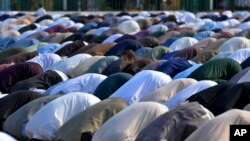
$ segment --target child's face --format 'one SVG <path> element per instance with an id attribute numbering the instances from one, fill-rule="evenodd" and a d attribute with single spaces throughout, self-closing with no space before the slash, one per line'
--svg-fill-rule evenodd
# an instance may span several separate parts
<path id="1" fill-rule="evenodd" d="M 126 66 L 134 63 L 134 59 L 130 59 L 126 56 L 121 56 L 122 62 L 122 66 L 126 67 L 124 66 Z"/>

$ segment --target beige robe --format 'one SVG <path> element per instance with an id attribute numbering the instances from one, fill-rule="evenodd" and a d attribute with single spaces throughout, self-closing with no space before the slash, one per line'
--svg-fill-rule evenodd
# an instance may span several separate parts
<path id="1" fill-rule="evenodd" d="M 78 114 L 71 119 L 67 122 L 58 130 L 57 135 L 57 140 L 64 141 L 81 141 L 81 137 L 84 132 L 84 134 L 88 134 L 91 136 L 109 119 L 128 106 L 128 105 L 124 100 L 120 99 L 107 99 L 103 101 L 94 105 L 82 112 Z"/>
<path id="2" fill-rule="evenodd" d="M 230 125 L 249 125 L 250 123 L 250 112 L 248 111 L 234 109 L 229 111 L 228 111 L 216 117 L 199 128 L 188 137 L 185 141 L 229 141 L 230 135 Z"/>
<path id="3" fill-rule="evenodd" d="M 169 110 L 168 109 L 167 107 L 161 104 L 154 102 L 139 102 L 141 103 L 136 103 L 129 106 L 123 110 L 103 124 L 103 126 L 98 130 L 97 130 L 92 139 L 92 141 L 130 141 L 135 140 L 139 132 L 143 129 L 150 123 L 158 117 Z"/>
<path id="4" fill-rule="evenodd" d="M 184 78 L 182 79 L 177 79 L 172 81 L 157 89 L 153 92 L 143 97 L 142 97 L 140 101 L 153 101 L 158 102 L 164 104 L 172 97 L 180 91 L 193 84 L 197 82 L 196 80 L 188 78 Z"/>

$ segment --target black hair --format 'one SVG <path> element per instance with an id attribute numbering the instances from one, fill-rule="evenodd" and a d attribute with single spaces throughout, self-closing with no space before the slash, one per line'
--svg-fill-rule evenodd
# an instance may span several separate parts
<path id="1" fill-rule="evenodd" d="M 43 5 L 42 3 L 38 3 L 38 7 L 40 8 L 44 6 Z"/>
<path id="2" fill-rule="evenodd" d="M 125 56 L 124 55 L 128 57 L 130 59 L 134 59 L 136 55 L 135 54 L 133 50 L 129 49 L 125 50 L 123 50 L 121 54 L 121 56 Z"/>

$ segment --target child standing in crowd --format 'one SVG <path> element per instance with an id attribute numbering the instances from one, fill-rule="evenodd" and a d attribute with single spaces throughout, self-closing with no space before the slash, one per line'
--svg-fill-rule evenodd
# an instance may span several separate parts
<path id="1" fill-rule="evenodd" d="M 38 5 L 38 9 L 36 14 L 38 14 L 36 15 L 40 17 L 46 15 L 46 10 L 44 8 L 42 3 L 39 3 Z"/>

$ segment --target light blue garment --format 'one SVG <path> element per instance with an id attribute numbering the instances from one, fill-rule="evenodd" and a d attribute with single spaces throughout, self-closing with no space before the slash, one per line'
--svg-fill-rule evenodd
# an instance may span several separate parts
<path id="1" fill-rule="evenodd" d="M 123 36 L 123 34 L 114 34 L 110 36 L 103 41 L 103 43 L 113 42 L 117 39 Z"/>
<path id="2" fill-rule="evenodd" d="M 225 53 L 221 53 L 214 56 L 209 60 L 212 60 L 221 58 L 225 58 L 232 54 L 233 53 L 227 52 Z"/>
<path id="3" fill-rule="evenodd" d="M 153 48 L 148 47 L 145 47 L 141 48 L 137 50 L 136 51 L 135 53 L 137 55 L 135 56 L 142 57 L 146 54 L 150 52 L 152 49 Z"/>
<path id="4" fill-rule="evenodd" d="M 7 48 L 14 47 L 25 47 L 23 48 L 31 46 L 35 44 L 38 44 L 39 42 L 39 41 L 33 38 L 24 38 L 26 39 L 22 39 L 18 41 L 17 41 L 14 43 L 8 46 Z"/>
<path id="5" fill-rule="evenodd" d="M 190 75 L 193 71 L 197 69 L 201 66 L 203 65 L 201 64 L 194 64 L 193 66 L 179 73 L 172 78 L 174 79 L 185 78 Z"/>
<path id="6" fill-rule="evenodd" d="M 249 14 L 249 12 L 247 11 L 238 11 L 233 13 L 233 17 L 241 17 L 242 18 Z"/>
<path id="7" fill-rule="evenodd" d="M 96 30 L 93 34 L 98 36 L 105 32 L 105 31 L 109 30 L 109 27 L 103 27 L 96 29 Z"/>
<path id="8" fill-rule="evenodd" d="M 168 31 L 168 27 L 164 25 L 160 24 L 158 24 L 156 25 L 150 26 L 147 30 L 151 32 L 152 33 L 159 31 L 166 32 Z"/>
<path id="9" fill-rule="evenodd" d="M 138 16 L 141 16 L 145 18 L 149 17 L 152 15 L 150 13 L 146 11 L 141 11 L 143 12 L 138 13 Z M 138 8 L 142 7 L 143 3 L 143 1 L 141 0 L 137 0 L 137 8 Z"/>
<path id="10" fill-rule="evenodd" d="M 242 23 L 237 27 L 242 30 L 250 29 L 250 22 L 248 20 L 247 22 Z"/>
<path id="11" fill-rule="evenodd" d="M 200 30 L 210 30 L 217 24 L 215 22 L 211 21 L 206 21 L 204 25 L 200 27 Z"/>
<path id="12" fill-rule="evenodd" d="M 212 31 L 204 31 L 202 32 L 197 33 L 194 35 L 194 39 L 195 38 L 198 40 L 202 40 L 202 39 L 210 37 L 214 35 L 216 33 Z"/>
<path id="13" fill-rule="evenodd" d="M 10 45 L 15 43 L 17 40 L 17 38 L 15 37 L 8 37 L 0 39 L 0 50 L 3 50 L 9 47 L 7 46 L 11 46 Z"/>
<path id="14" fill-rule="evenodd" d="M 229 22 L 225 21 L 220 21 L 222 22 L 217 22 L 216 25 L 210 30 L 219 29 L 224 29 L 228 27 L 229 26 Z"/>
<path id="15" fill-rule="evenodd" d="M 38 31 L 33 30 L 29 30 L 27 31 L 22 33 L 20 37 L 18 38 L 20 39 L 24 39 L 33 34 L 37 32 Z"/>
<path id="16" fill-rule="evenodd" d="M 97 24 L 93 22 L 88 22 L 90 23 L 86 23 L 83 27 L 79 29 L 79 32 L 83 32 L 84 33 L 92 29 L 95 29 L 98 25 Z"/>
<path id="17" fill-rule="evenodd" d="M 241 63 L 249 57 L 250 57 L 250 48 L 242 48 L 244 49 L 240 49 L 234 52 L 230 55 L 225 58 L 229 58 L 234 60 L 241 64 Z"/>
<path id="18" fill-rule="evenodd" d="M 50 44 L 44 45 L 38 48 L 37 51 L 38 53 L 42 54 L 51 53 L 57 48 L 61 46 L 60 44 L 56 43 L 52 43 Z"/>
<path id="19" fill-rule="evenodd" d="M 193 65 L 196 65 L 197 63 L 191 60 L 188 60 L 189 63 Z"/>

